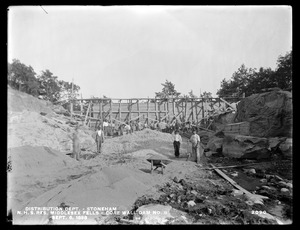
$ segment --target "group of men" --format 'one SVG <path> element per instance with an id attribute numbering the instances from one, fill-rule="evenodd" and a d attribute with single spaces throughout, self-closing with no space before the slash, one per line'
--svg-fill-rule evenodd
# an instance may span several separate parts
<path id="1" fill-rule="evenodd" d="M 101 153 L 102 144 L 104 143 L 105 138 L 108 134 L 109 127 L 115 130 L 116 126 L 113 122 L 109 122 L 105 119 L 102 124 L 97 125 L 96 130 L 96 138 L 97 154 Z M 200 163 L 200 157 L 203 153 L 204 148 L 202 144 L 199 136 L 196 129 L 193 129 L 193 133 L 189 140 L 192 146 L 192 153 L 188 155 L 188 159 L 192 157 L 197 163 Z M 124 124 L 119 125 L 118 130 L 119 128 L 119 135 L 123 135 L 123 133 L 132 134 L 134 130 L 138 131 L 148 127 L 145 122 L 143 126 L 139 121 L 135 122 L 131 121 Z M 73 157 L 78 160 L 81 152 L 80 148 L 80 144 L 78 136 L 78 126 L 75 130 L 72 137 L 73 143 Z M 180 147 L 182 142 L 182 138 L 179 134 L 179 130 L 177 128 L 174 133 L 174 139 L 173 144 L 175 153 L 175 157 L 179 158 L 180 152 Z M 151 123 L 150 128 L 154 128 L 155 123 Z M 157 129 L 162 129 L 158 122 Z M 179 123 L 174 123 L 177 124 Z"/>
<path id="2" fill-rule="evenodd" d="M 195 130 L 194 128 L 193 133 L 189 140 L 192 146 L 192 152 L 190 153 L 188 153 L 188 157 L 187 159 L 188 161 L 191 157 L 193 159 L 191 160 L 198 162 L 196 163 L 200 163 L 200 157 L 203 155 L 204 147 L 201 142 L 200 136 L 197 133 L 196 128 Z M 177 129 L 174 133 L 174 139 L 173 144 L 176 158 L 179 158 L 180 152 L 180 147 L 182 142 L 182 138 L 180 135 L 178 130 Z"/>

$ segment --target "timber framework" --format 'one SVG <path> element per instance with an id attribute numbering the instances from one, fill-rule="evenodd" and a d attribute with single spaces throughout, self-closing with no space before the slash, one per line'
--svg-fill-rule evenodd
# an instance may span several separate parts
<path id="1" fill-rule="evenodd" d="M 80 99 L 70 100 L 70 111 L 72 116 L 82 121 L 84 125 L 88 125 L 90 127 L 94 127 L 98 121 L 105 120 L 114 121 L 123 124 L 132 121 L 137 120 L 142 123 L 161 122 L 169 124 L 176 120 L 187 124 L 188 122 L 194 126 L 198 126 L 209 129 L 210 123 L 210 118 L 221 113 L 237 110 L 233 103 L 240 100 L 242 98 L 231 97 L 229 98 L 170 98 L 166 99 L 150 98 L 135 98 L 125 99 L 103 98 Z"/>

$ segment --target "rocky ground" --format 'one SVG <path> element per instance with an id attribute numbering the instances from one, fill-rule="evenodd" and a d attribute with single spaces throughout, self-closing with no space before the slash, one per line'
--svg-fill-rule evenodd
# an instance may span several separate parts
<path id="1" fill-rule="evenodd" d="M 8 210 L 12 210 L 14 224 L 204 224 L 287 224 L 292 222 L 292 192 L 291 161 L 280 156 L 267 160 L 248 160 L 234 159 L 215 154 L 208 157 L 202 156 L 200 165 L 186 160 L 188 152 L 192 150 L 185 137 L 182 144 L 180 158 L 174 158 L 172 139 L 172 135 L 147 129 L 127 135 L 105 139 L 101 154 L 97 154 L 93 131 L 81 126 L 78 131 L 82 149 L 80 162 L 70 157 L 72 142 L 70 138 L 75 126 L 69 117 L 63 115 L 64 111 L 58 108 L 47 110 L 42 105 L 36 106 L 37 99 L 24 96 L 35 107 L 25 110 L 15 104 L 8 111 L 8 191 Z M 215 167 L 235 165 L 240 167 L 224 168 L 220 170 L 254 195 L 250 196 L 245 195 L 211 169 L 211 162 Z M 159 168 L 151 174 L 150 165 L 147 159 L 154 156 L 171 160 L 162 174 Z M 52 214 L 47 208 L 59 210 Z M 263 200 L 254 194 L 268 197 Z M 17 95 L 11 94 L 11 100 Z M 45 208 L 42 212 L 36 208 Z M 69 209 L 75 213 L 66 213 Z"/>

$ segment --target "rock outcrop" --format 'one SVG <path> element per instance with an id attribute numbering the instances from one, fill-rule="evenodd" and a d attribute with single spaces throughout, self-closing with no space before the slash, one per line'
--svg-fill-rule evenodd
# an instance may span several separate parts
<path id="1" fill-rule="evenodd" d="M 292 93 L 287 91 L 277 90 L 272 91 L 259 94 L 254 94 L 248 97 L 241 100 L 237 107 L 237 111 L 236 122 L 241 122 L 248 121 L 250 125 L 249 135 L 259 137 L 291 137 L 292 133 Z"/>
<path id="2" fill-rule="evenodd" d="M 250 136 L 234 135 L 228 135 L 224 137 L 223 146 L 223 155 L 228 157 L 239 158 L 257 159 L 261 159 L 270 157 L 271 152 L 269 146 L 269 142 L 267 138 L 262 138 Z"/>

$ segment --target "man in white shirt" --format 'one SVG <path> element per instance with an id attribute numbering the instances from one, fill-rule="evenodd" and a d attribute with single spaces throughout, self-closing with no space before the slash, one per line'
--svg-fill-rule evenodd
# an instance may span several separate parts
<path id="1" fill-rule="evenodd" d="M 131 130 L 131 126 L 127 123 L 129 122 L 127 122 L 124 128 L 126 132 L 126 134 L 132 133 L 130 132 Z"/>
<path id="2" fill-rule="evenodd" d="M 192 157 L 194 161 L 195 159 L 197 163 L 200 163 L 200 155 L 199 151 L 200 143 L 200 138 L 198 134 L 197 135 L 195 128 L 193 131 L 193 135 L 191 137 L 189 141 L 192 143 Z"/>
<path id="3" fill-rule="evenodd" d="M 173 145 L 174 147 L 175 153 L 175 157 L 178 158 L 179 158 L 180 152 L 180 146 L 182 142 L 182 140 L 181 136 L 180 136 L 178 131 L 176 130 L 175 132 Z"/>
<path id="4" fill-rule="evenodd" d="M 107 121 L 108 120 L 104 120 L 103 124 L 104 134 L 106 136 L 107 136 L 108 126 L 109 125 Z"/>
<path id="5" fill-rule="evenodd" d="M 102 144 L 104 141 L 104 132 L 102 131 L 100 126 L 99 126 L 96 132 L 96 139 L 97 149 L 97 153 L 101 153 L 101 150 Z"/>

